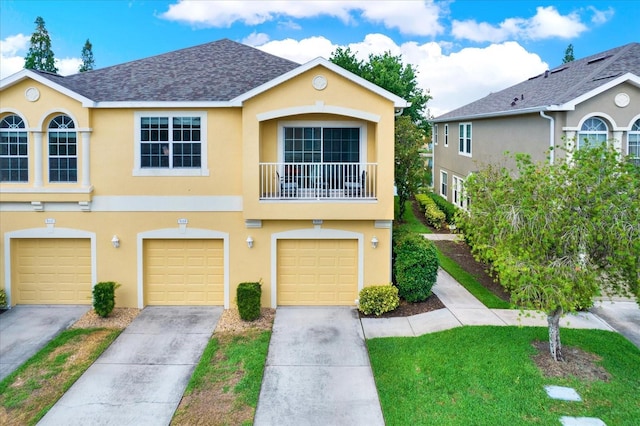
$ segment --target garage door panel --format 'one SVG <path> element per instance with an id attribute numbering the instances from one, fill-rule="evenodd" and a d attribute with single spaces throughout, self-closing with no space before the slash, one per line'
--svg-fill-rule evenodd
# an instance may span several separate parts
<path id="1" fill-rule="evenodd" d="M 14 279 L 15 285 L 14 290 L 16 304 L 91 304 L 92 281 L 91 276 L 91 252 L 89 239 L 48 239 L 20 239 L 14 240 L 13 253 L 15 260 Z"/>
<path id="2" fill-rule="evenodd" d="M 222 305 L 224 301 L 224 277 L 223 240 L 194 240 L 188 239 L 178 240 L 145 240 L 144 245 L 144 285 L 145 303 L 151 305 Z"/>
<path id="3" fill-rule="evenodd" d="M 358 275 L 357 248 L 357 240 L 278 240 L 277 279 L 277 300 L 279 305 L 352 305 L 357 297 L 357 279 Z"/>

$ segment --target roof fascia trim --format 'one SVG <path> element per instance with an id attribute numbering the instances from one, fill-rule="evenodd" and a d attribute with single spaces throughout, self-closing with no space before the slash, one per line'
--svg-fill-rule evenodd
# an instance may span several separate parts
<path id="1" fill-rule="evenodd" d="M 446 123 L 456 121 L 460 121 L 476 119 L 482 119 L 487 118 L 508 116 L 519 115 L 532 113 L 536 113 L 540 111 L 554 110 L 550 107 L 544 106 L 537 106 L 539 107 L 526 108 L 510 111 L 504 111 L 492 113 L 477 114 L 471 115 L 458 116 L 447 118 L 429 120 L 433 123 Z"/>
<path id="2" fill-rule="evenodd" d="M 83 107 L 95 107 L 96 102 L 50 80 L 28 69 L 24 69 L 0 81 L 0 90 L 10 87 L 26 79 L 31 79 L 71 98 L 81 103 Z"/>
<path id="3" fill-rule="evenodd" d="M 242 105 L 234 104 L 228 101 L 146 101 L 107 101 L 95 103 L 94 108 L 156 108 L 160 109 L 175 108 L 218 108 L 237 107 Z"/>
<path id="4" fill-rule="evenodd" d="M 626 73 L 622 75 L 574 99 L 561 105 L 557 105 L 553 110 L 574 110 L 577 105 L 606 91 L 624 82 L 629 82 L 640 88 L 640 76 L 630 73 Z"/>
<path id="5" fill-rule="evenodd" d="M 233 99 L 231 102 L 237 102 L 241 104 L 245 101 L 289 80 L 317 66 L 322 66 L 359 85 L 393 102 L 395 108 L 408 108 L 411 104 L 402 98 L 356 75 L 321 57 L 318 57 L 284 74 Z"/>

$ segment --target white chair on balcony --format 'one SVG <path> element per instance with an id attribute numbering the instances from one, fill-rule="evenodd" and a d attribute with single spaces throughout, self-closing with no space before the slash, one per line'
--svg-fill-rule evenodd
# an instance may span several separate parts
<path id="1" fill-rule="evenodd" d="M 357 198 L 361 197 L 364 193 L 364 187 L 366 179 L 366 171 L 363 170 L 361 173 L 355 174 L 350 176 L 346 176 L 343 185 L 344 193 L 345 197 L 353 198 Z"/>
<path id="2" fill-rule="evenodd" d="M 296 198 L 298 195 L 298 184 L 293 177 L 285 176 L 281 178 L 279 173 L 276 170 L 276 176 L 279 182 L 280 188 L 280 198 Z"/>

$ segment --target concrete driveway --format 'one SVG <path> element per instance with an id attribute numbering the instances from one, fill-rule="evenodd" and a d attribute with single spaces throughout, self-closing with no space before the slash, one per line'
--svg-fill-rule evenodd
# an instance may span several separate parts
<path id="1" fill-rule="evenodd" d="M 91 305 L 18 305 L 0 315 L 0 380 L 5 378 L 42 348 L 52 339 L 76 321 L 90 309 Z"/>
<path id="2" fill-rule="evenodd" d="M 194 369 L 213 332 L 222 312 L 223 307 L 164 307 L 157 306 L 144 308 L 139 315 L 51 409 L 38 424 L 43 425 L 158 425 L 169 424 Z"/>
<path id="3" fill-rule="evenodd" d="M 591 311 L 606 321 L 613 328 L 632 342 L 640 349 L 640 308 L 636 301 L 629 299 L 621 299 L 603 300 L 596 301 L 591 309 Z"/>
<path id="4" fill-rule="evenodd" d="M 255 426 L 270 425 L 366 425 L 370 426 L 385 425 L 364 339 L 362 327 L 356 309 L 346 307 L 278 307 L 276 313 L 262 385 L 254 422 Z"/>

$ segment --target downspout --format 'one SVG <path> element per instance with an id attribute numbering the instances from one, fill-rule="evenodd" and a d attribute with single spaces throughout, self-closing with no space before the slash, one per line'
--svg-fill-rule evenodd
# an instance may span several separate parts
<path id="1" fill-rule="evenodd" d="M 550 164 L 554 164 L 554 154 L 555 142 L 554 138 L 555 122 L 554 118 L 545 114 L 541 109 L 540 114 L 540 116 L 546 119 L 550 120 L 549 143 L 549 158 Z"/>

